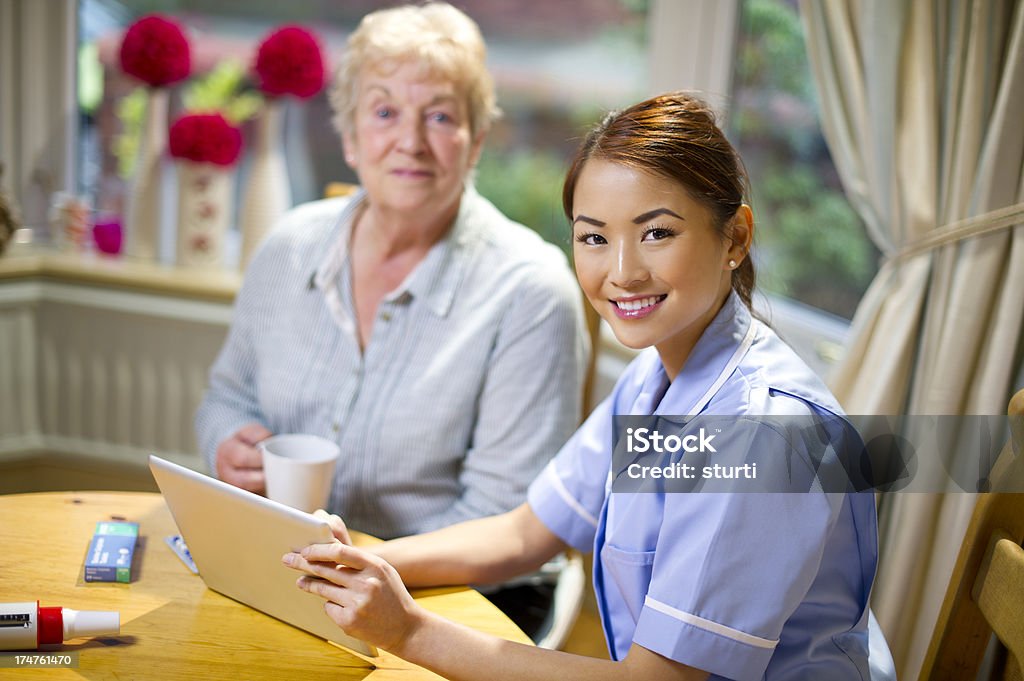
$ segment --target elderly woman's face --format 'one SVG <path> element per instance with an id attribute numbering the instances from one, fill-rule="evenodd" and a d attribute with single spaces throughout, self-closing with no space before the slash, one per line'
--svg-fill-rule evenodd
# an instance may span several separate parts
<path id="1" fill-rule="evenodd" d="M 450 81 L 424 78 L 418 65 L 410 62 L 384 74 L 369 70 L 361 75 L 353 130 L 344 134 L 347 161 L 357 172 L 373 206 L 428 219 L 456 211 L 465 180 L 479 153 L 483 135 L 474 139 L 470 131 L 467 99 L 456 85 Z"/>

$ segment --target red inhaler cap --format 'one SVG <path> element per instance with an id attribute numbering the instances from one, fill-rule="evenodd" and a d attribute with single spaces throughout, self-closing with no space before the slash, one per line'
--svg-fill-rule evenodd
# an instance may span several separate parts
<path id="1" fill-rule="evenodd" d="M 63 619 L 61 607 L 38 607 L 37 644 L 46 644 L 59 643 L 63 642 Z"/>

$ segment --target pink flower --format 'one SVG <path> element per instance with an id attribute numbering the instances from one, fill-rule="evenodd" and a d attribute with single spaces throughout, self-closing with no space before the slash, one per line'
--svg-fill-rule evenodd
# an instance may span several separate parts
<path id="1" fill-rule="evenodd" d="M 124 34 L 119 53 L 121 67 L 124 72 L 154 87 L 165 86 L 187 78 L 191 69 L 190 45 L 180 25 L 171 19 L 155 14 L 143 17 L 131 25 Z"/>
<path id="2" fill-rule="evenodd" d="M 169 131 L 169 150 L 173 157 L 198 162 L 205 162 L 223 166 L 231 166 L 239 159 L 242 146 L 242 138 L 240 130 L 231 124 L 219 113 L 206 114 L 188 113 L 178 118 L 172 125 Z"/>
<path id="3" fill-rule="evenodd" d="M 258 87 L 265 93 L 272 96 L 291 95 L 304 99 L 314 96 L 326 86 L 327 69 L 324 56 L 317 38 L 313 33 L 299 26 L 285 26 L 270 34 L 259 46 L 254 66 L 254 70 Z"/>

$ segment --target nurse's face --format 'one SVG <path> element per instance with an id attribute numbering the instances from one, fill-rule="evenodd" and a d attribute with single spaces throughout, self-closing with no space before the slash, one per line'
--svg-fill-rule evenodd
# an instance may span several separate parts
<path id="1" fill-rule="evenodd" d="M 587 298 L 625 346 L 637 349 L 656 346 L 670 378 L 678 374 L 699 337 L 720 309 L 731 287 L 731 259 L 739 264 L 740 251 L 716 231 L 711 211 L 693 199 L 680 183 L 606 160 L 594 159 L 586 162 L 578 178 L 573 198 L 573 251 L 577 276 Z"/>

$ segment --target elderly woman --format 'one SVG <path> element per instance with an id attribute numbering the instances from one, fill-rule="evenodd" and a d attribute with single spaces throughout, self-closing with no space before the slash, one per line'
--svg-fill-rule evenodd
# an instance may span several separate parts
<path id="1" fill-rule="evenodd" d="M 445 3 L 382 10 L 366 16 L 351 38 L 337 73 L 332 100 L 347 162 L 357 173 L 363 188 L 353 197 L 312 202 L 290 211 L 258 250 L 239 293 L 230 334 L 212 369 L 209 389 L 196 417 L 199 443 L 211 469 L 226 482 L 261 493 L 265 485 L 260 453 L 253 445 L 274 433 L 311 433 L 335 440 L 343 450 L 335 469 L 330 508 L 355 528 L 389 539 L 509 510 L 523 502 L 527 485 L 572 431 L 580 415 L 580 389 L 586 353 L 579 293 L 562 252 L 507 218 L 472 188 L 472 171 L 497 108 L 480 30 L 470 18 Z"/>

